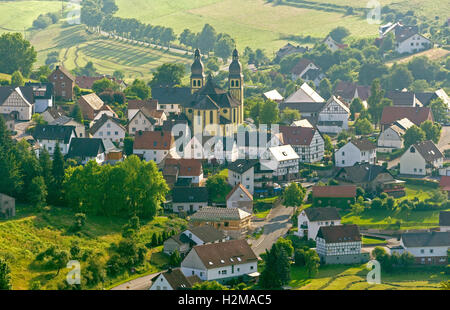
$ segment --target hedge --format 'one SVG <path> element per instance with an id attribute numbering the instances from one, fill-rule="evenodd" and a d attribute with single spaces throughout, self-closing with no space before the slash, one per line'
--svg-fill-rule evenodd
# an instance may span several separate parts
<path id="1" fill-rule="evenodd" d="M 404 181 L 409 185 L 415 185 L 429 187 L 435 189 L 439 188 L 439 183 L 436 181 L 425 179 L 406 178 L 399 178 L 399 179 Z"/>

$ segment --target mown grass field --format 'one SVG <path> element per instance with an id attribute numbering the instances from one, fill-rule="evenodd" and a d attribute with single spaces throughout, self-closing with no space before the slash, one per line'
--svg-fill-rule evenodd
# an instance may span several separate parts
<path id="1" fill-rule="evenodd" d="M 401 272 L 390 274 L 382 273 L 381 280 L 381 284 L 371 284 L 367 283 L 366 279 L 368 272 L 365 264 L 361 265 L 329 265 L 321 266 L 317 275 L 310 279 L 304 267 L 291 266 L 291 280 L 288 285 L 293 289 L 304 290 L 435 290 L 440 289 L 440 282 L 449 279 L 443 272 L 443 268 L 429 268 L 412 269 L 408 272 Z"/>
<path id="2" fill-rule="evenodd" d="M 24 31 L 32 27 L 33 21 L 41 14 L 60 11 L 62 7 L 60 1 L 35 1 L 4 1 L 0 2 L 0 34 L 4 32 L 19 32 L 24 33 Z"/>
<path id="3" fill-rule="evenodd" d="M 365 19 L 355 16 L 346 16 L 340 13 L 292 7 L 285 5 L 275 5 L 262 0 L 196 0 L 192 1 L 174 0 L 169 2 L 164 0 L 155 0 L 150 2 L 145 0 L 117 0 L 119 10 L 117 16 L 134 18 L 155 25 L 161 25 L 173 27 L 176 33 L 180 33 L 186 28 L 199 32 L 206 23 L 210 24 L 219 32 L 227 33 L 236 39 L 238 48 L 242 49 L 247 46 L 264 49 L 270 55 L 288 42 L 282 38 L 291 35 L 310 35 L 314 37 L 325 37 L 334 28 L 338 26 L 346 26 L 351 32 L 352 36 L 358 37 L 377 36 L 377 25 L 369 25 Z"/>
<path id="4" fill-rule="evenodd" d="M 63 65 L 70 70 L 75 68 L 84 66 L 88 61 L 92 61 L 99 72 L 103 74 L 111 74 L 116 70 L 122 70 L 125 74 L 127 82 L 137 78 L 148 80 L 152 78 L 152 72 L 159 66 L 165 63 L 181 63 L 187 66 L 192 62 L 191 58 L 183 55 L 175 55 L 163 50 L 134 45 L 115 40 L 110 40 L 96 35 L 88 34 L 83 25 L 65 26 L 62 24 L 57 24 L 51 26 L 44 30 L 33 33 L 31 41 L 38 53 L 38 62 L 36 66 L 44 64 L 48 52 L 59 51 L 59 58 Z"/>
<path id="5" fill-rule="evenodd" d="M 27 206 L 19 205 L 17 209 L 17 216 L 13 219 L 0 221 L 0 257 L 4 257 L 8 262 L 11 268 L 13 289 L 28 289 L 33 281 L 40 281 L 44 289 L 56 289 L 58 283 L 62 282 L 68 270 L 62 270 L 55 278 L 56 270 L 46 270 L 33 263 L 36 255 L 53 244 L 68 251 L 73 244 L 78 244 L 81 249 L 101 253 L 103 261 L 109 257 L 108 247 L 121 239 L 121 228 L 127 222 L 123 219 L 102 217 L 98 216 L 87 216 L 86 224 L 79 234 L 73 234 L 68 232 L 69 227 L 73 224 L 74 214 L 71 210 L 53 207 L 50 212 L 43 212 L 37 213 Z M 143 244 L 150 242 L 152 234 L 179 228 L 187 223 L 183 219 L 170 219 L 166 217 L 158 217 L 150 222 L 142 222 L 142 227 L 138 239 Z M 145 273 L 159 271 L 162 264 L 167 263 L 160 256 L 161 247 L 157 247 L 148 252 L 146 265 L 138 273 Z M 116 279 L 109 279 L 104 285 L 109 286 L 130 276 L 126 273 Z"/>

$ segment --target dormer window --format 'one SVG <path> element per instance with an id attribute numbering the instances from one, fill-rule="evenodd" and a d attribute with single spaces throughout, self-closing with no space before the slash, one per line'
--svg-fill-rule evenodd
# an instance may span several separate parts
<path id="1" fill-rule="evenodd" d="M 415 148 L 413 147 L 411 147 L 410 150 L 411 153 L 415 153 Z"/>

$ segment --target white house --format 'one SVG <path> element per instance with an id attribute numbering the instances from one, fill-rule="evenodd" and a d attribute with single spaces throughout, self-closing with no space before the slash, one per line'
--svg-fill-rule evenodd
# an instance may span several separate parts
<path id="1" fill-rule="evenodd" d="M 173 158 L 177 158 L 178 156 L 175 149 L 175 144 L 174 139 L 171 132 L 159 131 L 150 131 L 148 132 L 138 132 L 135 137 L 133 148 L 133 154 L 140 156 L 146 161 L 154 161 L 158 164 L 162 162 L 170 153 Z"/>
<path id="2" fill-rule="evenodd" d="M 71 141 L 67 158 L 78 160 L 84 165 L 91 161 L 91 160 L 95 161 L 99 164 L 103 164 L 106 160 L 105 147 L 102 139 L 90 138 L 73 138 Z"/>
<path id="3" fill-rule="evenodd" d="M 31 120 L 33 112 L 33 96 L 31 87 L 18 87 L 14 88 L 9 86 L 0 87 L 0 114 L 9 114 L 16 120 L 27 121 Z"/>
<path id="4" fill-rule="evenodd" d="M 304 127 L 313 128 L 313 125 L 306 119 L 302 119 L 300 120 L 295 121 L 290 125 L 293 126 L 300 127 Z"/>
<path id="5" fill-rule="evenodd" d="M 264 170 L 273 170 L 273 177 L 279 181 L 289 181 L 298 177 L 299 167 L 299 157 L 293 148 L 289 145 L 282 145 L 284 146 L 270 147 L 261 160 L 261 165 Z"/>
<path id="6" fill-rule="evenodd" d="M 109 139 L 115 142 L 123 142 L 126 133 L 126 129 L 121 125 L 119 120 L 110 116 L 104 113 L 98 120 L 93 123 L 90 129 L 90 133 L 93 138 L 105 139 Z"/>
<path id="7" fill-rule="evenodd" d="M 323 98 L 306 83 L 303 83 L 299 89 L 297 90 L 286 99 L 285 98 L 284 103 L 309 103 L 314 102 L 321 103 L 327 101 Z"/>
<path id="8" fill-rule="evenodd" d="M 156 123 L 156 121 L 152 116 L 150 112 L 144 107 L 143 107 L 135 113 L 133 117 L 129 120 L 128 125 L 128 133 L 131 135 L 135 135 L 136 132 L 143 131 L 153 131 Z"/>
<path id="9" fill-rule="evenodd" d="M 439 265 L 447 265 L 448 256 L 447 252 L 450 248 L 450 231 L 440 232 L 432 231 L 434 232 L 405 233 L 401 235 L 400 247 L 391 250 L 391 253 L 396 253 L 400 254 L 404 252 L 408 252 L 414 256 L 416 264 Z"/>
<path id="10" fill-rule="evenodd" d="M 409 54 L 418 52 L 429 48 L 433 46 L 433 43 L 428 39 L 418 33 L 418 26 L 408 26 L 404 25 L 400 22 L 395 23 L 391 23 L 380 27 L 380 39 L 383 40 L 391 31 L 394 35 L 395 41 L 395 51 L 400 54 L 404 54 L 405 53 Z"/>
<path id="11" fill-rule="evenodd" d="M 224 137 L 217 139 L 214 145 L 214 157 L 220 164 L 224 164 L 226 162 L 232 162 L 236 161 L 239 157 L 239 150 L 236 141 L 233 136 L 224 136 Z"/>
<path id="12" fill-rule="evenodd" d="M 284 99 L 284 97 L 275 89 L 272 90 L 264 93 L 263 96 L 265 99 L 274 101 L 278 103 L 282 102 Z"/>
<path id="13" fill-rule="evenodd" d="M 431 174 L 432 170 L 439 169 L 443 167 L 443 161 L 444 157 L 440 151 L 432 141 L 428 140 L 410 146 L 400 158 L 400 174 L 409 175 L 426 175 Z"/>
<path id="14" fill-rule="evenodd" d="M 208 191 L 206 187 L 174 187 L 172 191 L 172 208 L 174 213 L 185 212 L 192 213 L 197 211 L 202 208 L 208 206 Z"/>
<path id="15" fill-rule="evenodd" d="M 336 208 L 307 208 L 300 213 L 298 217 L 298 233 L 297 233 L 299 237 L 305 237 L 305 236 L 309 239 L 315 240 L 320 227 L 325 226 L 341 225 L 341 218 Z"/>
<path id="16" fill-rule="evenodd" d="M 226 198 L 226 202 L 227 208 L 239 208 L 248 212 L 251 213 L 253 212 L 253 197 L 251 193 L 241 184 L 237 184 L 233 189 L 227 196 Z"/>
<path id="17" fill-rule="evenodd" d="M 442 211 L 440 212 L 439 221 L 440 231 L 445 232 L 450 232 L 450 211 Z"/>
<path id="18" fill-rule="evenodd" d="M 362 245 L 361 236 L 357 225 L 334 225 L 332 226 L 323 226 L 319 228 L 316 239 L 316 251 L 320 258 L 325 264 L 350 264 L 368 262 L 370 255 L 368 252 L 362 252 Z"/>
<path id="19" fill-rule="evenodd" d="M 185 276 L 197 276 L 204 281 L 213 281 L 224 282 L 240 276 L 258 276 L 257 267 L 258 258 L 246 240 L 232 240 L 232 241 L 196 246 L 190 251 L 181 264 L 181 270 Z"/>
<path id="20" fill-rule="evenodd" d="M 159 274 L 151 279 L 152 284 L 149 290 L 182 290 L 191 289 L 194 284 L 201 282 L 201 281 L 197 276 L 193 276 L 187 277 L 183 274 L 180 268 L 175 269 L 170 269 Z"/>
<path id="21" fill-rule="evenodd" d="M 202 164 L 201 160 L 197 159 L 173 158 L 166 158 L 164 162 L 164 166 L 163 173 L 164 177 L 171 175 L 175 177 L 174 183 L 180 179 L 189 179 L 191 184 L 198 186 L 202 182 L 204 178 Z"/>
<path id="22" fill-rule="evenodd" d="M 335 41 L 331 36 L 332 35 L 328 35 L 324 41 L 322 42 L 324 43 L 334 52 L 340 49 L 342 49 L 348 47 L 348 45 L 346 44 L 341 44 Z"/>
<path id="23" fill-rule="evenodd" d="M 253 195 L 254 190 L 255 166 L 260 162 L 256 159 L 244 160 L 246 159 L 239 159 L 232 163 L 228 167 L 228 183 L 234 187 L 240 184 Z"/>
<path id="24" fill-rule="evenodd" d="M 329 133 L 339 134 L 343 130 L 348 130 L 348 121 L 351 114 L 349 108 L 340 100 L 333 95 L 327 102 L 320 112 L 318 116 L 317 128 L 318 128 L 320 132 Z"/>
<path id="25" fill-rule="evenodd" d="M 267 151 L 268 147 L 273 147 L 283 145 L 283 138 L 281 133 L 276 131 L 273 127 L 272 132 L 265 130 L 245 130 L 239 129 L 237 133 L 234 136 L 237 143 L 239 154 L 239 158 L 243 158 L 254 159 L 260 158 L 262 154 Z"/>
<path id="26" fill-rule="evenodd" d="M 68 153 L 70 144 L 73 138 L 77 137 L 74 126 L 48 125 L 39 125 L 35 127 L 33 134 L 34 139 L 37 141 L 40 150 L 45 149 L 49 152 L 52 157 L 54 152 L 57 144 L 58 144 L 62 154 L 65 155 Z"/>
<path id="27" fill-rule="evenodd" d="M 414 124 L 409 119 L 405 118 L 395 122 L 390 126 L 382 131 L 379 136 L 377 143 L 379 152 L 392 152 L 393 150 L 403 148 L 404 145 L 403 140 L 403 136 L 408 128 L 412 127 Z"/>
<path id="28" fill-rule="evenodd" d="M 355 163 L 363 163 L 376 164 L 376 146 L 371 142 L 366 139 L 361 139 L 359 140 L 354 140 L 350 141 L 338 150 L 335 153 L 335 165 L 338 167 L 347 167 L 355 165 Z"/>
<path id="29" fill-rule="evenodd" d="M 291 145 L 296 152 L 299 156 L 299 161 L 302 162 L 313 163 L 322 160 L 324 155 L 324 140 L 318 130 L 314 128 L 306 127 L 280 126 L 280 131 L 283 135 L 283 142 L 288 145 Z"/>
<path id="30" fill-rule="evenodd" d="M 164 242 L 163 252 L 169 255 L 171 255 L 174 251 L 178 251 L 183 258 L 193 246 L 220 242 L 224 242 L 228 239 L 223 232 L 209 225 L 202 225 L 204 226 L 191 227 L 178 234 L 172 236 Z"/>
<path id="31" fill-rule="evenodd" d="M 303 79 L 305 74 L 310 70 L 319 70 L 319 67 L 314 64 L 311 60 L 305 58 L 301 58 L 297 63 L 291 70 L 291 78 L 294 82 L 295 81 L 300 78 L 301 79 Z"/>

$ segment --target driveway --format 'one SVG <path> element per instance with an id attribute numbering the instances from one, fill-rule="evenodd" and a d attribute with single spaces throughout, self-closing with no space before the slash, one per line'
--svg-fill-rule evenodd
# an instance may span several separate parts
<path id="1" fill-rule="evenodd" d="M 127 282 L 117 286 L 113 288 L 110 289 L 112 290 L 147 290 L 150 288 L 151 284 L 151 279 L 161 273 L 159 272 L 157 273 L 156 273 L 141 277 Z"/>
<path id="2" fill-rule="evenodd" d="M 263 226 L 264 228 L 263 234 L 256 240 L 252 242 L 252 248 L 257 255 L 264 253 L 268 249 L 270 249 L 275 242 L 281 237 L 285 235 L 292 226 L 291 219 L 294 211 L 294 207 L 287 207 L 280 205 L 271 210 L 267 218 L 262 224 L 257 226 Z"/>
<path id="3" fill-rule="evenodd" d="M 438 146 L 439 150 L 443 153 L 445 149 L 450 149 L 450 126 L 443 126 L 442 129 L 440 140 L 438 144 Z"/>

